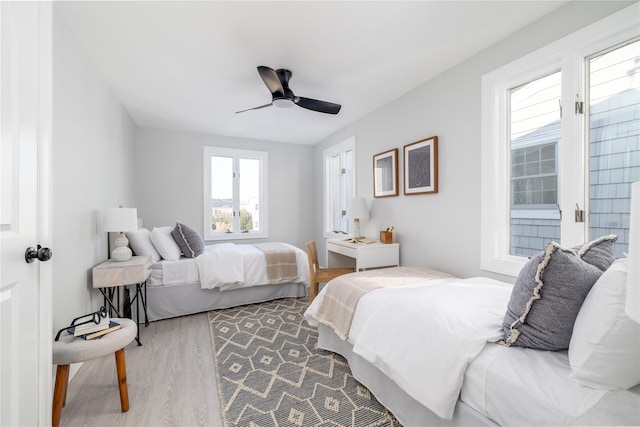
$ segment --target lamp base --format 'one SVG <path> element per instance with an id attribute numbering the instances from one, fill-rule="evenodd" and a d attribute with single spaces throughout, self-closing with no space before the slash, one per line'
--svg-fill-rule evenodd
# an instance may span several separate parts
<path id="1" fill-rule="evenodd" d="M 132 255 L 132 251 L 128 246 L 129 242 L 124 233 L 121 232 L 116 239 L 114 243 L 115 247 L 111 253 L 111 260 L 113 261 L 122 262 L 131 259 Z"/>
<path id="2" fill-rule="evenodd" d="M 127 247 L 120 247 L 114 249 L 111 254 L 111 260 L 113 261 L 122 262 L 131 259 L 132 255 L 132 250 Z"/>
<path id="3" fill-rule="evenodd" d="M 354 221 L 353 238 L 357 238 L 362 237 L 361 234 L 359 220 L 360 219 L 356 218 L 352 221 Z"/>

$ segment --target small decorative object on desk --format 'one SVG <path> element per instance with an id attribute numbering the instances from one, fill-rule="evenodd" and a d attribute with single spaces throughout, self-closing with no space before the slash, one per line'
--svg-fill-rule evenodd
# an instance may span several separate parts
<path id="1" fill-rule="evenodd" d="M 388 244 L 393 243 L 393 236 L 392 232 L 394 227 L 390 227 L 383 231 L 380 231 L 380 241 L 385 244 Z"/>

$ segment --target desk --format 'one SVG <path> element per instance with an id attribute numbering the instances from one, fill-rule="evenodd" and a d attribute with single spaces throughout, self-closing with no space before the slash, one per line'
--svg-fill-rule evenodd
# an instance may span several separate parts
<path id="1" fill-rule="evenodd" d="M 378 241 L 368 244 L 347 242 L 340 239 L 328 239 L 326 244 L 327 254 L 327 264 L 328 268 L 336 268 L 353 267 L 358 271 L 366 269 L 399 266 L 399 243 L 384 244 Z"/>
<path id="2" fill-rule="evenodd" d="M 148 322 L 146 306 L 146 281 L 150 274 L 152 262 L 150 256 L 134 256 L 129 260 L 120 262 L 108 260 L 94 267 L 92 272 L 93 278 L 93 287 L 99 289 L 103 296 L 105 301 L 105 305 L 109 308 L 110 313 L 115 312 L 117 317 L 121 317 L 119 310 L 120 306 L 119 287 L 124 286 L 135 285 L 135 296 L 124 309 L 130 308 L 135 299 L 137 311 L 137 325 L 140 324 L 140 315 L 139 304 L 141 301 L 145 317 L 145 326 L 148 326 Z M 136 341 L 141 345 L 139 338 L 139 329 L 136 336 Z M 114 297 L 116 294 L 116 289 L 118 297 L 114 304 Z"/>

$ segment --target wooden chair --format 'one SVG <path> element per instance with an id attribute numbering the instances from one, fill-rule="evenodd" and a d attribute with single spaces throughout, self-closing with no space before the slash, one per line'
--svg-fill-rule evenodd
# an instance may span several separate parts
<path id="1" fill-rule="evenodd" d="M 319 291 L 319 283 L 325 283 L 339 276 L 354 272 L 355 268 L 321 268 L 319 265 L 316 242 L 317 241 L 313 240 L 306 243 L 306 250 L 308 258 L 310 277 L 310 303 L 312 303 Z"/>

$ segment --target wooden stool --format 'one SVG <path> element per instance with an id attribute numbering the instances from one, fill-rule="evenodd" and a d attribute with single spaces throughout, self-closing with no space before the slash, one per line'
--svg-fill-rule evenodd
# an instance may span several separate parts
<path id="1" fill-rule="evenodd" d="M 128 411 L 129 407 L 128 392 L 126 376 L 126 367 L 124 347 L 130 343 L 136 336 L 137 326 L 131 319 L 114 318 L 113 320 L 121 325 L 121 329 L 109 333 L 97 339 L 87 340 L 63 332 L 58 341 L 53 341 L 53 364 L 57 365 L 52 411 L 52 427 L 58 427 L 60 422 L 62 408 L 66 402 L 66 397 L 70 364 L 82 362 L 105 356 L 111 353 L 115 353 L 116 365 L 122 413 Z"/>

